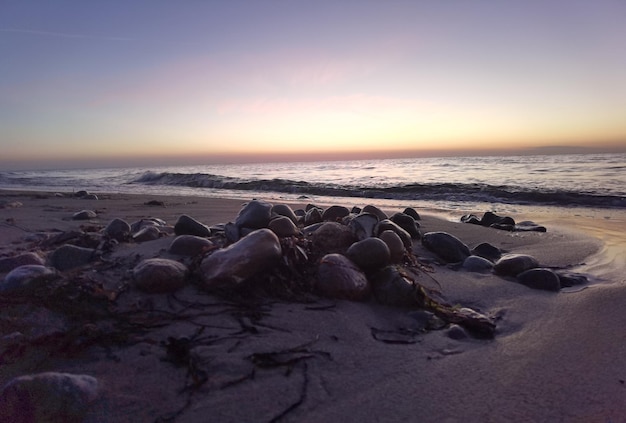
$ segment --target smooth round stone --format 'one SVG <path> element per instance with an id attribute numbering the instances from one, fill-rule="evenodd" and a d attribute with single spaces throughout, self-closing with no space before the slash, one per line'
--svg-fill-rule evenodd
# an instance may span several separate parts
<path id="1" fill-rule="evenodd" d="M 469 248 L 463 242 L 453 235 L 446 232 L 430 232 L 423 235 L 422 240 L 422 244 L 429 250 L 448 263 L 455 263 L 464 261 L 470 254 Z"/>
<path id="2" fill-rule="evenodd" d="M 93 376 L 52 372 L 21 376 L 13 379 L 5 385 L 0 393 L 0 421 L 7 422 L 83 422 L 90 406 L 99 396 L 98 380 Z"/>
<path id="3" fill-rule="evenodd" d="M 571 287 L 588 283 L 588 278 L 583 274 L 572 272 L 565 270 L 557 270 L 555 272 L 559 278 L 560 283 L 561 287 Z"/>
<path id="4" fill-rule="evenodd" d="M 463 215 L 460 219 L 461 222 L 466 223 L 472 224 L 481 225 L 481 220 L 476 215 L 472 214 L 466 214 L 468 215 Z"/>
<path id="5" fill-rule="evenodd" d="M 66 244 L 56 249 L 49 257 L 50 264 L 58 270 L 63 271 L 85 265 L 94 260 L 97 257 L 95 249 L 81 247 L 69 244 Z"/>
<path id="6" fill-rule="evenodd" d="M 148 218 L 144 219 L 141 219 L 132 223 L 131 224 L 131 233 L 135 233 L 146 227 L 163 227 L 167 225 L 166 222 L 161 219 L 155 218 Z"/>
<path id="7" fill-rule="evenodd" d="M 291 219 L 294 224 L 297 224 L 298 220 L 298 219 L 294 211 L 288 205 L 282 204 L 277 204 L 272 207 L 271 212 L 271 213 L 276 215 L 288 217 L 290 219 Z"/>
<path id="8" fill-rule="evenodd" d="M 406 250 L 403 243 L 401 238 L 394 231 L 388 230 L 382 232 L 378 237 L 385 243 L 389 249 L 390 253 L 390 259 L 391 263 L 401 263 L 404 257 Z"/>
<path id="9" fill-rule="evenodd" d="M 507 254 L 499 259 L 494 266 L 494 271 L 498 274 L 504 276 L 515 276 L 527 270 L 539 267 L 538 261 L 532 256 L 521 254 Z"/>
<path id="10" fill-rule="evenodd" d="M 406 249 L 411 250 L 412 248 L 412 239 L 410 234 L 405 230 L 395 223 L 388 219 L 384 219 L 379 222 L 375 230 L 376 234 L 380 234 L 386 230 L 390 230 L 396 233 L 401 239 Z"/>
<path id="11" fill-rule="evenodd" d="M 203 253 L 211 249 L 214 245 L 211 241 L 205 238 L 192 235 L 180 235 L 175 238 L 170 245 L 168 251 L 172 254 L 192 257 Z"/>
<path id="12" fill-rule="evenodd" d="M 201 223 L 193 218 L 187 215 L 183 214 L 177 220 L 174 227 L 175 235 L 191 235 L 203 237 L 207 237 L 211 236 L 211 232 L 209 228 L 205 225 Z"/>
<path id="13" fill-rule="evenodd" d="M 155 240 L 159 238 L 161 233 L 157 226 L 146 226 L 135 233 L 132 237 L 133 240 L 140 243 L 143 242 Z"/>
<path id="14" fill-rule="evenodd" d="M 73 195 L 76 197 L 84 197 L 90 194 L 89 193 L 89 192 L 85 190 L 79 190 Z"/>
<path id="15" fill-rule="evenodd" d="M 20 295 L 29 293 L 40 286 L 57 277 L 57 273 L 55 269 L 41 265 L 23 265 L 12 270 L 5 276 L 4 280 L 0 282 L 0 293 Z"/>
<path id="16" fill-rule="evenodd" d="M 33 252 L 27 252 L 12 257 L 8 257 L 0 259 L 0 273 L 9 272 L 18 267 L 25 265 L 44 265 L 45 263 L 43 259 L 37 254 Z"/>
<path id="17" fill-rule="evenodd" d="M 449 338 L 456 340 L 462 340 L 467 339 L 470 337 L 467 331 L 462 327 L 456 324 L 453 324 L 447 329 L 446 334 Z"/>
<path id="18" fill-rule="evenodd" d="M 320 208 L 314 207 L 307 210 L 304 219 L 304 224 L 307 226 L 323 222 L 322 213 L 324 212 L 319 209 Z"/>
<path id="19" fill-rule="evenodd" d="M 390 220 L 408 232 L 413 239 L 418 239 L 421 235 L 419 229 L 420 225 L 416 222 L 414 218 L 406 214 L 402 213 L 395 213 Z"/>
<path id="20" fill-rule="evenodd" d="M 142 291 L 150 293 L 168 293 L 173 292 L 183 287 L 186 283 L 186 278 L 188 270 L 184 264 L 173 260 L 159 258 L 145 259 L 137 265 L 133 270 L 133 275 L 135 282 L 135 286 Z"/>
<path id="21" fill-rule="evenodd" d="M 489 227 L 493 225 L 507 225 L 514 226 L 515 222 L 513 218 L 500 216 L 492 212 L 485 212 L 481 220 L 481 225 Z"/>
<path id="22" fill-rule="evenodd" d="M 373 205 L 367 205 L 365 206 L 364 206 L 361 212 L 364 213 L 369 213 L 374 215 L 377 216 L 379 221 L 381 221 L 389 218 L 387 214 L 379 208 Z"/>
<path id="23" fill-rule="evenodd" d="M 478 245 L 471 250 L 471 254 L 473 255 L 482 257 L 494 263 L 501 258 L 502 254 L 501 250 L 497 247 L 496 247 L 491 244 L 485 242 Z"/>
<path id="24" fill-rule="evenodd" d="M 368 213 L 361 213 L 356 216 L 349 221 L 348 226 L 351 230 L 356 238 L 356 239 L 361 240 L 374 236 L 376 227 L 379 221 L 378 217 L 372 214 Z"/>
<path id="25" fill-rule="evenodd" d="M 534 268 L 525 271 L 517 275 L 518 282 L 530 288 L 551 291 L 558 292 L 561 288 L 560 281 L 558 275 L 549 269 L 543 268 Z"/>
<path id="26" fill-rule="evenodd" d="M 417 302 L 415 292 L 415 288 L 412 282 L 405 278 L 396 266 L 388 266 L 373 274 L 370 278 L 373 294 L 379 303 L 392 306 L 403 307 L 417 306 Z"/>
<path id="27" fill-rule="evenodd" d="M 269 222 L 268 228 L 274 232 L 279 238 L 293 236 L 297 235 L 299 232 L 298 228 L 290 218 L 286 216 L 280 216 L 273 219 Z"/>
<path id="28" fill-rule="evenodd" d="M 346 257 L 340 254 L 328 254 L 323 257 L 318 268 L 318 275 L 315 287 L 318 292 L 322 295 L 333 298 L 357 301 L 365 300 L 369 296 L 370 290 L 369 283 L 364 273 L 350 260 Z"/>
<path id="29" fill-rule="evenodd" d="M 81 210 L 81 211 L 74 213 L 72 217 L 73 220 L 87 220 L 92 219 L 97 217 L 97 213 L 95 211 L 91 210 Z"/>
<path id="30" fill-rule="evenodd" d="M 125 221 L 121 219 L 117 218 L 109 223 L 104 230 L 104 234 L 108 237 L 116 240 L 120 242 L 128 241 L 131 233 L 131 228 L 129 224 Z"/>
<path id="31" fill-rule="evenodd" d="M 328 221 L 335 222 L 342 219 L 350 214 L 350 210 L 346 207 L 337 205 L 333 205 L 325 209 L 322 214 L 322 221 Z"/>
<path id="32" fill-rule="evenodd" d="M 480 256 L 470 255 L 463 262 L 462 267 L 466 270 L 472 272 L 480 272 L 485 273 L 493 271 L 494 264 L 490 261 Z"/>
<path id="33" fill-rule="evenodd" d="M 353 243 L 347 250 L 346 255 L 350 260 L 366 272 L 387 266 L 390 262 L 390 251 L 386 243 L 382 239 L 372 237 Z"/>
<path id="34" fill-rule="evenodd" d="M 258 229 L 262 228 L 266 228 L 271 218 L 272 204 L 261 200 L 253 200 L 243 206 L 235 220 L 235 225 L 240 228 Z"/>
<path id="35" fill-rule="evenodd" d="M 311 237 L 313 248 L 319 251 L 327 253 L 343 251 L 349 247 L 356 240 L 352 232 L 348 227 L 335 222 L 325 222 L 316 230 L 312 233 Z"/>
<path id="36" fill-rule="evenodd" d="M 518 223 L 514 226 L 514 230 L 520 232 L 547 232 L 547 229 L 543 226 L 537 224 L 531 221 L 523 221 Z"/>
<path id="37" fill-rule="evenodd" d="M 228 247 L 216 251 L 204 259 L 201 264 L 202 279 L 205 287 L 210 288 L 226 284 L 233 284 L 240 283 L 274 266 L 282 258 L 282 250 L 279 238 L 270 229 L 264 228 L 253 232 Z"/>
<path id="38" fill-rule="evenodd" d="M 412 207 L 408 207 L 404 209 L 403 213 L 408 215 L 412 217 L 413 219 L 417 221 L 421 220 L 421 218 L 417 211 L 413 208 Z"/>

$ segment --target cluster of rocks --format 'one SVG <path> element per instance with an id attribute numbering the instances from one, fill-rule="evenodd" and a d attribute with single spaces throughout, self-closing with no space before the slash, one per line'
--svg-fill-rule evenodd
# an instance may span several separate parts
<path id="1" fill-rule="evenodd" d="M 484 213 L 482 219 L 473 214 L 468 214 L 461 217 L 461 222 L 479 225 L 492 228 L 514 232 L 527 232 L 531 231 L 536 232 L 546 232 L 546 228 L 531 221 L 516 222 L 512 217 L 506 216 L 501 216 L 489 211 Z"/>

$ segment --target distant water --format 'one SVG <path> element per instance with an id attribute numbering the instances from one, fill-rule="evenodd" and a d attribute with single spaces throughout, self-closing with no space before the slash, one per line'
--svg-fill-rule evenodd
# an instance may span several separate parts
<path id="1" fill-rule="evenodd" d="M 0 188 L 54 191 L 87 190 L 93 192 L 108 192 L 230 197 L 247 199 L 257 197 L 313 202 L 318 201 L 332 201 L 338 197 L 365 198 L 384 203 L 413 204 L 448 210 L 484 209 L 496 205 L 514 205 L 626 209 L 626 154 L 577 154 L 573 155 L 545 155 L 529 156 L 430 158 L 278 163 L 142 168 L 115 168 L 111 169 L 24 171 L 0 172 Z"/>

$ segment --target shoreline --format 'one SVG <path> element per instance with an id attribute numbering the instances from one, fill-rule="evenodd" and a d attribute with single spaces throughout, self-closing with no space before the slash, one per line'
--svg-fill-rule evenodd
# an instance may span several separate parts
<path id="1" fill-rule="evenodd" d="M 526 253 L 538 257 L 545 266 L 598 269 L 605 280 L 591 283 L 586 290 L 556 293 L 534 290 L 491 274 L 477 274 L 435 264 L 433 276 L 448 300 L 498 317 L 495 339 L 486 341 L 473 338 L 452 339 L 447 329 L 432 331 L 407 339 L 406 330 L 416 323 L 407 310 L 366 302 L 319 299 L 311 304 L 275 300 L 245 309 L 219 299 L 187 289 L 177 296 L 186 301 L 200 300 L 213 314 L 190 320 L 178 320 L 148 331 L 126 345 L 92 348 L 77 357 L 43 357 L 35 351 L 0 367 L 0 385 L 16 375 L 52 369 L 93 375 L 101 382 L 101 397 L 89 411 L 86 421 L 151 421 L 182 409 L 177 421 L 204 421 L 208 416 L 221 421 L 270 421 L 286 410 L 280 421 L 387 420 L 454 421 L 618 421 L 626 416 L 625 396 L 626 365 L 621 358 L 626 352 L 624 335 L 626 288 L 614 251 L 622 244 L 606 242 L 619 237 L 617 220 L 602 220 L 591 226 L 584 216 L 528 218 L 548 227 L 548 233 L 512 233 L 443 219 L 425 213 L 420 222 L 423 231 L 444 230 L 456 235 L 470 246 L 486 241 L 515 253 Z M 25 231 L 67 231 L 83 225 L 105 225 L 114 218 L 132 220 L 158 216 L 171 225 L 183 213 L 209 225 L 233 221 L 244 200 L 127 194 L 99 194 L 100 200 L 55 197 L 52 193 L 0 191 L 0 200 L 20 201 L 23 206 L 0 209 L 1 256 L 26 248 Z M 202 370 L 210 376 L 207 383 L 187 396 L 180 393 L 189 383 L 188 369 L 163 361 L 167 337 L 193 336 L 202 326 L 205 343 L 195 349 Z M 299 345 L 308 358 L 296 360 L 287 375 L 284 367 L 256 369 L 248 358 L 262 352 L 290 351 L 294 355 Z M 158 255 L 168 237 L 148 245 L 120 245 L 116 252 L 124 263 L 136 256 Z M 97 219 L 85 222 L 71 220 L 72 213 L 91 208 L 99 211 Z M 151 295 L 152 307 L 181 312 L 162 295 Z M 146 296 L 130 289 L 118 301 L 143 305 Z M 406 342 L 388 343 L 372 337 L 376 330 Z M 122 270 L 109 269 L 111 279 L 124 278 Z M 31 324 L 44 331 L 44 322 L 33 316 Z M 415 254 L 428 256 L 428 252 L 414 242 Z M 165 202 L 164 206 L 146 206 L 152 198 Z M 56 313 L 43 314 L 64 327 Z M 354 199 L 354 203 L 364 207 L 369 199 Z M 433 282 L 425 275 L 417 281 L 424 284 Z M 590 236 L 603 231 L 608 235 L 601 239 Z M 306 203 L 285 202 L 295 208 Z"/>

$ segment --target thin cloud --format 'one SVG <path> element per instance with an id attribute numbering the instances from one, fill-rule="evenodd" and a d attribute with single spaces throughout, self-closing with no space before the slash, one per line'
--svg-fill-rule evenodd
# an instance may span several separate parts
<path id="1" fill-rule="evenodd" d="M 102 36 L 97 36 L 81 34 L 76 34 L 56 32 L 35 30 L 24 29 L 4 28 L 0 28 L 0 32 L 8 33 L 12 33 L 32 35 L 61 38 L 78 39 L 92 39 L 96 40 L 117 41 L 131 41 L 134 39 L 124 37 Z"/>

